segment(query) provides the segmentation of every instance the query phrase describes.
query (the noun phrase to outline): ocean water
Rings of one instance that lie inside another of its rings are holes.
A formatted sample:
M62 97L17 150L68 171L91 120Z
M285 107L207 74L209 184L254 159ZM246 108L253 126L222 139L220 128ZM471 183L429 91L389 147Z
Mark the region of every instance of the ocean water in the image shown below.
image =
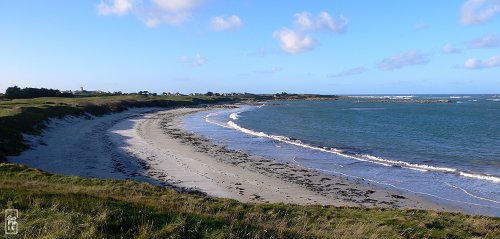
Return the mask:
M363 96L357 100L317 101L289 101L264 103L258 106L244 106L238 109L225 109L199 113L186 117L183 124L186 129L210 138L214 143L226 145L230 148L270 158L278 161L316 169L326 174L331 174L371 184L425 197L431 200L456 207L469 213L500 216L500 95L418 95L416 96ZM454 103L419 103L377 102L381 99L398 100L445 99Z

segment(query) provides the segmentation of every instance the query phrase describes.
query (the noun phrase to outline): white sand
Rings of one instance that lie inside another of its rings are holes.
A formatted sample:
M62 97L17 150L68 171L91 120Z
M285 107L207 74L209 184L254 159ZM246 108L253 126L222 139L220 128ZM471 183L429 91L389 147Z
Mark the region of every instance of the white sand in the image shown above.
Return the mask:
M136 108L124 112L106 115L102 117L95 117L91 116L83 117L67 117L63 119L54 119L48 122L48 126L43 132L43 137L33 136L24 136L30 142L32 149L24 151L20 156L14 157L10 157L9 161L23 164L49 172L54 173L87 177L109 178L114 179L134 179L152 182L152 180L137 174L143 170L139 162L131 157L121 150L117 150L115 145L110 141L113 135L109 133L109 128L120 122L129 122L129 118L138 116L146 112L156 111L159 109L151 108Z
M151 114L131 120L135 122L133 128L126 127L130 121L122 121L110 130L120 138L124 136L128 138L124 141L127 146L121 148L139 158L144 159L152 169L148 172L153 178L175 183L175 185L187 188L195 188L211 196L233 198L241 201L262 200L273 202L280 202L301 203L310 202L325 204L329 202L327 198L320 196L313 192L305 189L298 185L290 183L239 167L221 162L203 153L194 151L192 147L182 144L163 133L160 127L163 112ZM190 109L177 109L176 112L190 111Z

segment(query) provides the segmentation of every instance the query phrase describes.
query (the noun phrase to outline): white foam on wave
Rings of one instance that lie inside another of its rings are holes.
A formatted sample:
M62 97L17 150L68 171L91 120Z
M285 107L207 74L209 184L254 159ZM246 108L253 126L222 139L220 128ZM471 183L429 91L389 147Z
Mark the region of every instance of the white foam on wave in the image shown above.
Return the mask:
M391 166L398 166L407 168L411 169L415 169L420 171L424 170L429 171L453 172L456 172L456 169L443 167L437 167L433 166L410 163L403 161L389 160L369 155L364 155L365 157L370 159L374 161L380 161L391 164Z
M238 120L238 116L240 115L237 115L241 112L234 112L236 113L231 113L229 117L230 118L234 120Z
M349 110L360 111L364 111L379 110L385 110L385 108L349 108Z
M414 96L412 95L360 95L355 95L351 96L348 97L352 97L357 98L375 99L391 99L395 100L400 99L404 99L406 100L414 98Z
M390 160L366 154L360 154L352 155L344 153L340 150L333 148L325 148L313 146L304 143L299 140L293 140L285 136L272 135L262 132L258 132L244 128L232 121L227 122L227 125L210 120L210 117L217 115L216 113L210 113L204 117L206 122L218 125L225 128L235 129L246 134L258 137L266 138L300 147L333 154L353 159L359 161L368 162L390 167L400 167L423 172L435 172L450 173L466 177L489 181L497 183L500 183L500 178L495 176L470 173L463 172L453 168L432 166L423 164L418 164L395 160Z
M270 136L262 132L257 132L243 128L244 127L241 127L232 121L227 122L227 123L230 127L238 130L244 133L255 136L262 137L270 138Z
M207 123L213 124L226 128L232 128L228 126L214 121L210 120L210 117L218 115L217 113L211 113L207 114L208 115L204 116L204 118Z
M399 99L403 99L407 100L412 98L415 96L409 95L407 96L390 96L389 99L397 99L395 100Z
M498 183L500 183L500 178L493 176L488 175L472 174L474 173L459 172L460 175L466 177L474 178L479 179L492 181Z
M424 172L428 172L429 170L417 168L403 167L401 168L404 168L417 171Z

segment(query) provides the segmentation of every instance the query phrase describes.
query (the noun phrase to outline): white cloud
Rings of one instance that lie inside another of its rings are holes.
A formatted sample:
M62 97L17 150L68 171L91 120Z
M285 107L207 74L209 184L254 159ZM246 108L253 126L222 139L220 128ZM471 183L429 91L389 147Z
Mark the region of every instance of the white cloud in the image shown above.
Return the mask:
M306 51L312 49L318 45L317 41L308 35L304 35L298 31L292 30L286 28L282 28L282 29L273 33L273 36L280 41L280 45L282 50L290 54L294 54Z
M419 53L415 51L409 51L400 54L389 57L384 59L377 65L379 69L384 70L390 70L399 69L407 66L416 65L426 64L429 61L426 55Z
M138 12L138 16L144 23L148 27L153 28L157 27L162 24L172 25L173 26L178 26L182 25L185 21L191 17L191 13L187 12L173 13L168 13L161 11L156 10L158 9L148 9L150 10L145 10Z
M194 62L197 66L200 66L206 63L207 59L199 54L197 54Z
M222 16L218 16L213 18L211 22L211 26L213 30L220 31L235 29L241 27L243 23L242 22L239 16L233 15L226 18Z
M124 15L130 12L137 16L141 20L143 21L146 26L152 28L157 27L162 24L175 25L180 25L188 19L192 14L192 10L201 4L203 0L102 0L100 4L98 4L97 9L99 15L108 15L112 14L119 15Z
M199 54L198 53L195 57L183 56L182 56L179 58L180 62L194 66L199 66L204 65L207 61L207 59L203 56Z
M471 58L467 59L464 63L464 68L472 69L477 68L479 64L479 60L478 60L474 58Z
M163 9L168 12L184 12L189 11L200 4L201 0L153 0L154 3L159 7Z
M300 13L294 14L295 18L295 25L301 30L307 31L322 30L328 30L333 32L342 33L347 29L348 23L348 19L341 15L338 20L334 19L328 12L321 12L317 17L313 18L311 14L307 12Z
M474 48L491 48L500 47L500 38L499 36L495 36L489 35L491 36L487 36L475 39L470 41L469 43L469 47Z
M107 15L111 14L122 15L126 14L132 10L134 6L135 0L109 0L105 1L102 1L98 4L97 9L99 15Z
M476 69L487 68L500 67L500 56L493 56L486 60L482 60L474 58L470 58L465 61L463 65L464 68L469 69Z
M295 19L295 23L299 28L306 29L311 29L315 28L315 24L311 18L310 15L310 13L304 12L300 13L297 13L294 15Z
M309 35L308 34L313 31L325 30L337 33L343 33L346 31L348 23L348 19L341 15L338 20L334 19L328 12L322 12L315 17L313 17L309 12L302 12L294 15L295 21L294 20L295 29L289 29L285 27L280 30L274 32L273 35L279 41L282 50L287 53L294 54L310 50L319 45L319 42Z
M462 5L461 12L461 19L462 23L470 25L472 24L476 24L484 22L488 20L500 12L500 0L468 0Z
M447 44L443 46L441 52L444 54L453 54L460 53L460 50L456 48L452 45L451 44Z
M368 69L364 67L355 67L357 68L353 68L345 70L335 74L330 75L330 77L335 77L333 78L339 77L350 76L364 73L369 70Z
M145 22L144 22L147 27L154 28L158 26L159 24L160 26L161 21L159 19L155 18L148 18L150 19L145 19Z

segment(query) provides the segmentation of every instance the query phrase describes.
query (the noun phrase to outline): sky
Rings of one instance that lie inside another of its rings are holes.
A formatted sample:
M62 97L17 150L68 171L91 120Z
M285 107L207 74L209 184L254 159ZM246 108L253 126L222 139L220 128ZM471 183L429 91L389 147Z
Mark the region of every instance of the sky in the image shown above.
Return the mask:
M350 0L272 0L77 0L73 1L53 0L1 0L0 5L0 93L10 86L54 88L64 90L76 90L82 87L88 90L135 92L142 90L153 92L221 92L355 94L462 94L500 93L500 0L409 0L405 1L383 0L372 1Z

